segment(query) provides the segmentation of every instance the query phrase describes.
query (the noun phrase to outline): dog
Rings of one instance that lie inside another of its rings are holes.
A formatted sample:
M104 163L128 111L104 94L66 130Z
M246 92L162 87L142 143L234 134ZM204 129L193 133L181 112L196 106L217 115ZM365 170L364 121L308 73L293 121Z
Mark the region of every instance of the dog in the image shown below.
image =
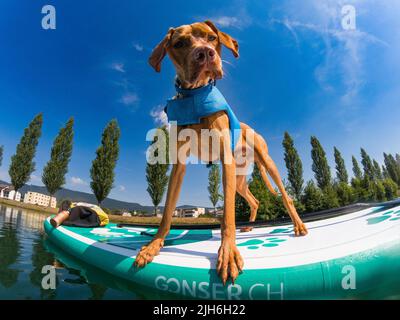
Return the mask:
M186 91L195 90L205 87L214 81L223 77L221 53L222 46L228 48L237 59L239 55L239 49L238 42L229 35L221 31L210 21L204 21L169 29L165 37L153 50L149 59L149 63L156 72L160 72L162 59L168 54L176 70L176 85ZM184 156L188 157L190 153L206 161L211 161L221 160L223 171L222 180L224 195L224 211L221 223L221 244L219 249L216 270L225 286L229 278L233 283L243 269L244 263L235 241L236 236L235 215L235 196L237 192L246 199L251 209L250 221L255 221L259 202L250 191L246 179L246 173L237 174L236 158L230 151L231 139L225 135L218 141L220 145L217 154L203 149L204 144L199 144L197 150L183 151ZM171 170L164 213L157 233L150 243L142 247L135 259L136 267L142 267L151 262L163 246L165 238L169 232L173 213L176 206L186 169L186 161L178 161ZM292 200L286 192L276 165L269 155L266 142L259 134L254 133L251 146L254 150L254 160L268 189L274 194L277 194L267 177L269 173L281 193L284 205L287 210L294 225L294 232L296 236L303 236L307 234L307 229L297 213ZM177 127L178 132L189 127L201 140L201 131L205 129L222 131L230 127L230 119L225 111L219 111L213 114L203 117L199 123ZM246 132L254 132L247 124L240 123L241 134L239 138L242 145L247 147L250 143L246 137ZM177 140L177 150L184 149L185 142ZM250 163L243 163L241 167L247 167ZM174 99L180 99L179 93ZM249 227L241 231L250 231Z

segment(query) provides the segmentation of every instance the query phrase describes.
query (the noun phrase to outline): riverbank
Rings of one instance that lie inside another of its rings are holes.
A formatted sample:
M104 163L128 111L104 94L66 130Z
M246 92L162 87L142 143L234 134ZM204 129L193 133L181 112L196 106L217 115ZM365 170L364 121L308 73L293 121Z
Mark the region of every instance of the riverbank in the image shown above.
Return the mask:
M56 208L43 207L38 205L29 204L17 201L1 198L0 199L0 204L2 204L13 207L21 209L24 209L37 212L39 213L46 214L50 215L58 213L58 209Z
M51 215L56 214L59 210L56 208L50 208L21 202L2 198L0 198L0 206L1 204L5 205L20 209L24 209L42 214ZM140 217L136 216L128 217L130 216L111 215L110 213L109 217L111 222L116 223L122 223L145 224L158 224L161 222L161 218L157 217ZM205 224L218 224L219 220L216 218L207 217L205 218L173 218L172 223L176 225Z

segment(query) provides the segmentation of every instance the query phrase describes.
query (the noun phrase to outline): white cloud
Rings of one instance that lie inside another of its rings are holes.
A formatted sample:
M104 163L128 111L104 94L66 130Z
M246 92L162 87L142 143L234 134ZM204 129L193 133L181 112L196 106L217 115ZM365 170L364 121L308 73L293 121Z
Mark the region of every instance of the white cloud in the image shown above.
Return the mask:
M156 125L166 126L170 125L168 123L168 119L167 115L164 111L164 107L160 105L154 108L150 111L150 115L153 119Z
M334 89L329 82L333 75L338 75L342 81L345 88L342 99L345 104L351 101L358 93L364 82L363 75L363 62L364 52L368 45L373 45L388 46L388 44L373 35L358 29L354 30L343 30L340 25L340 17L336 6L333 8L326 3L322 4L318 2L320 4L315 6L325 18L320 24L307 23L292 19L286 18L281 20L277 19L270 19L271 23L281 24L287 28L293 37L297 47L299 47L301 35L313 34L321 37L325 46L324 51L324 62L317 66L314 72L316 79L323 89L329 91Z
M144 48L143 45L142 45L138 43L133 43L133 48L138 51L141 52L145 49Z
M125 192L126 191L126 187L122 185L120 185L119 187L118 185L118 190L121 192Z
M209 19L219 26L224 27L239 27L241 24L241 22L239 18L232 16L218 16L220 17L216 17Z
M88 184L87 182L82 179L78 177L72 177L71 176L70 181L73 186L87 186Z
M122 72L120 73L124 73L126 72L125 69L125 65L123 63L119 62L116 62L111 64L111 69L115 71Z
M195 17L195 20L200 21L211 20L217 27L226 28L237 29L241 30L253 24L254 23L253 18L248 12L246 7L246 3L240 0L234 0L230 2L230 7L229 11L225 10L217 14L210 15L206 16L199 16Z
M139 102L139 98L137 94L132 92L128 92L124 94L119 101L123 104L127 106L132 106L138 103Z

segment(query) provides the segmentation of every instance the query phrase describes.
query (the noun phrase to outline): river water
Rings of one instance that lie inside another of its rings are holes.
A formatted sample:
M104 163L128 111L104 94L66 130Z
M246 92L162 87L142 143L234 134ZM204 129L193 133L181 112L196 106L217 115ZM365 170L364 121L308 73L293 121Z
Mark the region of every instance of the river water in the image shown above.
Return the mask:
M62 252L57 254L56 248L52 248L50 243L46 239L43 228L43 223L47 215L16 208L0 205L0 299L144 299L150 297L145 294L138 292L135 287L124 288L118 284L118 280L111 277L107 274L98 270L91 270L73 260L70 256L63 256ZM47 265L56 266L56 289L42 289L42 281L46 273L42 273L42 268ZM68 261L68 268L64 265L62 261ZM87 278L93 278L88 282ZM77 266L75 268L69 266Z

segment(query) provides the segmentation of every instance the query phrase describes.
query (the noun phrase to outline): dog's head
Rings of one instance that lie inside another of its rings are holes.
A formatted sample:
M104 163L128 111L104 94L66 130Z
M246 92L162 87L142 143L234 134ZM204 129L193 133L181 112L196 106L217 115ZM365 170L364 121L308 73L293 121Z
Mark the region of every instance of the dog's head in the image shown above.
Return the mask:
M223 73L221 55L221 45L223 45L231 50L234 56L238 58L238 45L237 41L227 34L221 31L210 21L205 21L182 26L175 28L170 28L167 34L164 38L154 49L149 59L150 65L159 73L161 69L161 62L167 53L174 65L179 79L182 85L186 88L195 88L207 84L210 79L222 79Z

